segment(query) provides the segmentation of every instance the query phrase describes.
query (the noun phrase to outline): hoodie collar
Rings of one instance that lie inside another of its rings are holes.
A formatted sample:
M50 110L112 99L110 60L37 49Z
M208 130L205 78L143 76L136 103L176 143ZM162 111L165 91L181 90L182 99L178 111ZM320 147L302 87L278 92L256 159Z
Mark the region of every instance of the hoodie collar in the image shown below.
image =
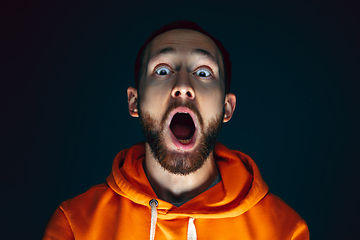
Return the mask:
M159 204L157 209L158 211L158 218L169 219L173 219L180 216L198 218L213 218L234 217L244 213L262 199L268 193L268 187L261 177L260 173L256 165L250 157L238 151L230 150L220 143L217 143L214 149L215 160L222 179L218 184L197 196L179 207L177 207L165 201L158 199L149 182L145 174L142 164L145 158L145 143L141 142L128 149L119 152L114 161L111 174L107 178L108 185L118 194L136 203L150 208L149 203L150 199L157 199Z

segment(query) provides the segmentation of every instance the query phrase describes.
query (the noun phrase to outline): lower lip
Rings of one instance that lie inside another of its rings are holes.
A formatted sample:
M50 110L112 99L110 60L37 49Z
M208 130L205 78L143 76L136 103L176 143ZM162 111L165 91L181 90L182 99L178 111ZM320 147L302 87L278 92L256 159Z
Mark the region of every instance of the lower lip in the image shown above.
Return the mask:
M168 129L170 130L170 134L172 141L176 147L182 150L189 150L195 145L195 141L197 133L196 129L195 132L192 137L190 141L190 142L185 144L180 142L174 135L171 130L172 129Z

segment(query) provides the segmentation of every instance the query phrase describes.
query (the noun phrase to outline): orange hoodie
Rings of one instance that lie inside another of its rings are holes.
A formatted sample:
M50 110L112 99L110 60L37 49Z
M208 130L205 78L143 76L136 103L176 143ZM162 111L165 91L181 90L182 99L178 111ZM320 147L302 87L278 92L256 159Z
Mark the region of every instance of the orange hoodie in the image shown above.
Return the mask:
M142 163L145 157L145 143L140 143L130 148L122 151L115 157L111 173L107 179L107 184L101 184L93 187L83 194L62 203L51 218L45 231L43 239L76 239L80 240L103 239L200 239L257 239L309 239L309 233L306 223L295 211L279 198L269 193L267 184L263 180L256 165L251 158L241 152L228 149L218 142L214 149L214 155L222 180L214 186L191 200L178 207L157 198L149 183L143 170ZM152 205L148 204L152 199L156 199Z

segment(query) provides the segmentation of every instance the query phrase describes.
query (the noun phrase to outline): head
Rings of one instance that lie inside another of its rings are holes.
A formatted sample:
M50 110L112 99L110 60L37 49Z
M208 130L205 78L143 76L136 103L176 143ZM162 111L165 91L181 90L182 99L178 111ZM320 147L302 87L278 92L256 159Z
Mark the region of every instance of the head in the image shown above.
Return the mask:
M155 38L163 33L176 29L190 29L201 33L209 37L216 45L220 51L222 56L223 71L225 84L225 89L226 93L230 93L231 79L231 63L230 56L228 52L219 40L218 40L207 32L202 29L199 25L193 22L184 20L179 20L166 25L159 29L154 31L145 41L141 47L137 55L135 63L134 72L135 88L137 88L141 77L144 72L144 67L146 63L144 61L144 56L146 52L148 46L152 41Z
M200 168L211 154L221 129L222 123L230 120L234 111L236 100L235 95L228 92L230 88L230 79L226 80L226 76L231 76L225 67L224 54L215 40L196 25L196 29L177 24L176 28L170 28L163 27L167 30L157 31L157 35L150 38L151 39L140 51L135 68L139 71L134 75L138 81L135 88L128 88L129 113L134 117L139 117L146 141L154 157L161 165L165 169L172 173L185 175L194 172Z

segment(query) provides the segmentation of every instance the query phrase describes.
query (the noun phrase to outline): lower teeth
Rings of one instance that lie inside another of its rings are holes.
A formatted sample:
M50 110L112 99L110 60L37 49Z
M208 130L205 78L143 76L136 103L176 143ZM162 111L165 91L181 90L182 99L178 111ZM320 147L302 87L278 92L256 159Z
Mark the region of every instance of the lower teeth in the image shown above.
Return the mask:
M179 139L178 138L179 142L180 142L184 144L186 144L190 142L192 140L190 139L185 140Z

